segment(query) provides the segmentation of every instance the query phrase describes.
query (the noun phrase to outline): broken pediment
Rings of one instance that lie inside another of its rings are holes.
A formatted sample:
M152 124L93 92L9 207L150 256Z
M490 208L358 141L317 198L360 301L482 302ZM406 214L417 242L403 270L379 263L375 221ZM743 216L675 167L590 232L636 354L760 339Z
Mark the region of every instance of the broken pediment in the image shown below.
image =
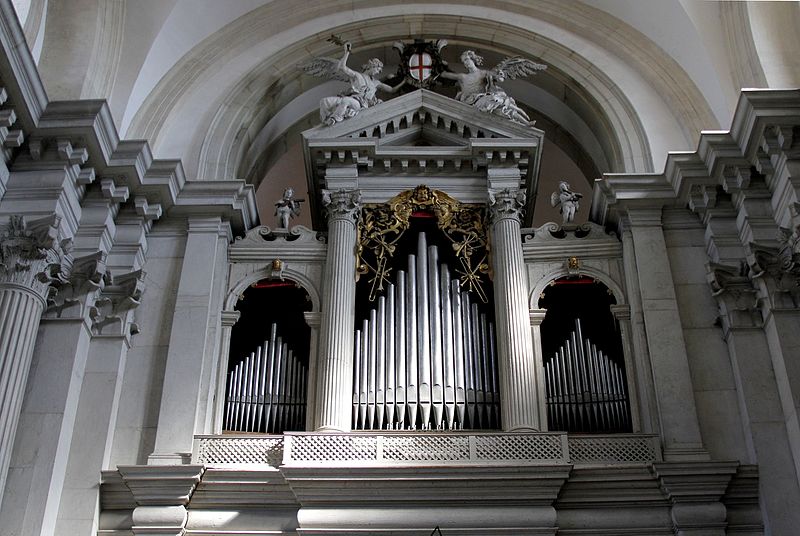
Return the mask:
M463 203L485 203L491 175L494 186L520 188L527 192L530 200L534 200L544 131L521 125L501 116L483 112L456 100L425 90L418 90L361 111L357 116L331 126L321 125L303 132L304 155L311 204L315 219L320 217L316 206L321 189L359 188L365 203L382 203L401 192L423 184L446 192Z

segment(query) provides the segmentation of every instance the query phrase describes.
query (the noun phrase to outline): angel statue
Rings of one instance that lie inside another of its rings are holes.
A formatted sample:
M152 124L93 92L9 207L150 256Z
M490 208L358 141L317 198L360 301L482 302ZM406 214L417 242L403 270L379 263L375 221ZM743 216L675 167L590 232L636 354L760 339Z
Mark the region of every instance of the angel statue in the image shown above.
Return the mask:
M287 188L284 192L282 199L275 203L276 209L275 214L278 218L279 229L280 228L288 229L290 218L298 217L300 213L300 203L304 202L304 199L294 199L294 192L292 188Z
M340 46L345 50L340 60L325 57L315 58L297 67L310 75L348 82L350 86L348 90L336 96L323 98L320 102L320 117L322 122L329 126L355 116L363 109L373 106L382 102L376 95L378 89L390 94L397 92L405 82L392 87L382 82L378 77L383 68L383 63L376 58L369 59L362 67L362 73L348 68L347 63L352 47L350 42L344 42L335 35L328 40Z
M551 193L551 204L553 207L560 206L560 211L562 215L562 223L566 224L574 221L575 214L579 208L579 201L584 195L571 191L570 186L566 181L559 182L559 191Z
M498 84L506 80L531 75L548 67L521 57L511 57L504 60L491 70L480 69L484 59L471 50L467 50L459 57L468 72L464 73L443 72L440 76L447 79L455 80L459 89L456 99L476 107L482 111L497 114L527 126L531 126L535 123Z

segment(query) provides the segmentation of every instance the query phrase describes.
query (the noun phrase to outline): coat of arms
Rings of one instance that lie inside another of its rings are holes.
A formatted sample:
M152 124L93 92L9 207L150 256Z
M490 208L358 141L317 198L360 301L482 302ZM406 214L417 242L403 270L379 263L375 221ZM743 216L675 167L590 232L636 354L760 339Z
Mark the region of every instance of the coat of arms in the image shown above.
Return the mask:
M434 83L437 77L445 70L446 64L441 57L441 51L447 44L446 40L441 39L434 42L427 42L419 39L409 45L399 42L394 43L393 47L398 50L401 59L399 69L398 76L403 78L405 82L417 88L430 88Z

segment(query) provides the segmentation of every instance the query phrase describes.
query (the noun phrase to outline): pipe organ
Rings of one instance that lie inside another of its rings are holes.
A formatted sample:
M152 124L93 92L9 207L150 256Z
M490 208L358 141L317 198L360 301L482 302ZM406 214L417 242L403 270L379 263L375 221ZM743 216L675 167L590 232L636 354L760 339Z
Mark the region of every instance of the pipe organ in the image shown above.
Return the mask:
M306 409L307 369L277 333L277 327L274 323L271 328L270 338L249 355L242 359L229 374L225 420L225 429L229 431L252 432L281 433L286 430L304 430Z
M355 335L353 411L352 418L353 428L360 430L391 429L484 429L500 427L498 380L493 324L456 278L452 277L446 264L440 264L437 245L428 246L425 233L419 233L416 253L408 256L407 270L398 270L394 283L388 283Z
M587 338L583 337L580 319L576 319L575 328L556 352L545 363L548 421L550 430L578 432L629 431L631 427L628 397L624 375L621 366L599 349Z

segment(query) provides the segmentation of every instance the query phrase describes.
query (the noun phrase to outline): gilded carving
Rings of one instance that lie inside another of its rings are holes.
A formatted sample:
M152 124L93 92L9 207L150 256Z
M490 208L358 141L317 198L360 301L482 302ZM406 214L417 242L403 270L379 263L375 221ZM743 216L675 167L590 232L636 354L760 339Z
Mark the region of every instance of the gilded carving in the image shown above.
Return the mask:
M358 229L359 234L357 250L358 259L357 277L371 273L369 300L374 301L390 280L391 269L390 262L399 240L410 226L410 219L413 213L419 211L431 212L435 215L438 227L450 241L452 248L461 265L456 271L463 287L477 294L484 303L488 301L485 289L485 281L489 271L487 234L485 228L483 211L479 207L464 205L443 192L422 185L403 192L383 204L365 207Z

